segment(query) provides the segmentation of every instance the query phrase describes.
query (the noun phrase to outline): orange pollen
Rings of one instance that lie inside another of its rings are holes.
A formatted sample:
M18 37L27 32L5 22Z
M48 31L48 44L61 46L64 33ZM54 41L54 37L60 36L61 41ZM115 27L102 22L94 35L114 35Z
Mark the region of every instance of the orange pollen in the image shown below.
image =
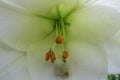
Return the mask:
M60 36L57 36L55 41L56 41L57 44L60 44L64 42L64 38Z
M55 53L54 55L53 51L50 58L52 63L54 63L56 59Z
M45 56L46 61L48 61L51 57L51 51L48 51Z
M67 51L63 51L62 59L63 58L64 59L68 58L68 54L69 55Z
M66 77L69 77L69 72L64 72L64 74L62 74Z

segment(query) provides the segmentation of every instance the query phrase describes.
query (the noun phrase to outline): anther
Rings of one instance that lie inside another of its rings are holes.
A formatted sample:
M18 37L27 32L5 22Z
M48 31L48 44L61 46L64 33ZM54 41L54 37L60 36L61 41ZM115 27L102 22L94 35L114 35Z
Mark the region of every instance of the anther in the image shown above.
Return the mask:
M64 42L64 38L61 36L57 36L55 41L56 41L57 44L60 44Z
M63 53L62 58L65 59L67 58L69 54L68 53L67 51L63 51Z
M65 72L64 73L63 75L66 77L69 77L69 72L67 71Z
M51 57L51 51L48 51L45 56L45 60L48 61Z
M52 63L54 63L56 59L55 53L54 55L53 51L50 58Z

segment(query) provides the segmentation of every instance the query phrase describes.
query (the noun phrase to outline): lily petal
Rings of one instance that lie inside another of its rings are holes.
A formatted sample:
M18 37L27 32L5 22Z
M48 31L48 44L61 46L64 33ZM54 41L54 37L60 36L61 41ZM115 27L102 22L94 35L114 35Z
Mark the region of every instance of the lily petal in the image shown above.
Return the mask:
M54 8L58 3L68 2L68 4L71 3L73 4L74 3L72 2L77 3L75 2L79 0L71 1L67 0L69 1L62 0L51 0L53 1L49 0L43 0L45 1L41 0L33 0L35 1L31 0L27 1L28 0L1 0L5 3L10 3L11 6L11 3L17 5L17 6L21 6L30 12L36 14L40 14L46 16L47 14L47 16L51 13L49 13L53 7Z
M108 73L115 74L119 74L120 72L120 63L119 65L120 59L120 31L118 32L117 32L115 36L110 40L106 43L106 49L108 57Z
M48 11L48 10L54 6L59 2L61 1L59 0L55 0L57 1L52 0L54 1L48 0L43 0L45 1L41 0L33 0L35 1L31 0L27 1L28 0L1 0L6 3L10 3L18 5L23 7L33 12L39 13L40 11L40 13ZM51 4L50 5L50 3L51 3Z
M0 79L3 80L30 80L28 76L27 68L26 63L25 56L24 52L16 50L10 47L2 41L0 39Z
M79 40L84 40L92 42L101 41L105 41L103 40L107 39L115 34L120 28L119 24L120 26L119 20L120 22L120 15L119 11L116 10L110 7L106 6L102 6L96 5L97 6L88 7L81 10L77 12L71 16L71 21L70 34L74 36L72 37L78 37L81 39Z
M71 66L74 66L70 68L72 68L72 69L71 73L74 75L72 76L74 80L77 80L78 77L78 80L82 79L87 80L106 80L107 72L107 62L105 50L101 47L103 46L90 44L86 42L82 42L78 41L78 42L75 40L74 44L72 40L70 45L67 45L71 48L70 49L68 48L71 52L71 57L73 60L71 64Z
M107 0L104 4L108 6L110 6L119 11L120 11L120 1L118 0Z
M20 50L26 50L29 45L44 38L44 37L50 33L51 33L52 29L53 22L50 20L46 19L38 18L34 16L25 15L15 12L12 11L5 8L0 7L0 26L1 24L0 29L0 38L7 43L15 48L19 49Z
M27 1L28 0L2 0L3 2L8 3L16 4L23 7L28 10L32 12L39 13L43 15L47 15L45 14L47 13L52 10L50 9L52 8L56 5L60 3L65 3L67 5L72 5L68 7L70 7L74 5L75 6L77 4L82 5L80 4L88 3L86 4L91 3L99 0L43 0L45 1L41 0L33 0L35 1L31 0Z
M64 78L60 76L61 72L61 68L64 68L62 65L60 69L60 64L61 66L59 59L57 59L55 63L52 63L46 62L44 58L46 51L48 51L50 46L49 45L48 46L49 42L46 42L42 41L35 44L30 47L27 53L28 53L27 56L28 65L30 73L32 80L41 80L39 79L48 80L81 80L106 80L107 72L107 62L106 55L104 49L103 49L99 46L90 44L85 42L81 42L78 40L71 40L68 45L67 48L70 53L70 56L68 60L68 64L67 69L68 69L70 74L69 77L64 79ZM55 54L56 55L58 54L58 50ZM58 66L59 66L59 67L55 67Z

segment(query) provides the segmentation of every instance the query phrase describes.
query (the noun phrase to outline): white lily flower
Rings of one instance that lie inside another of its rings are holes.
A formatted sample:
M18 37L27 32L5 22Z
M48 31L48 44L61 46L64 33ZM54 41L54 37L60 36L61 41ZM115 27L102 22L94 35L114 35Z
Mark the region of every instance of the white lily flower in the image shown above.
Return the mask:
M97 0L28 0L1 0L0 3L0 39L6 43L1 42L0 63L3 66L0 66L0 80L107 80L107 53L108 51L105 45L120 29L120 16L119 12L114 5L111 5L110 1L103 1ZM62 53L65 51L67 53ZM45 58L46 55L46 60Z

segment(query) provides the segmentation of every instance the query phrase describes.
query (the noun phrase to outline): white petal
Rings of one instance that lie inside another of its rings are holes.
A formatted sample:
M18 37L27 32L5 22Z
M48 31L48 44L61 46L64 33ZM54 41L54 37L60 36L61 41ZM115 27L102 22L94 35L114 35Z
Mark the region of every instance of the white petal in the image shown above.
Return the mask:
M21 50L25 50L28 46L29 44L33 43L42 39L48 34L52 31L52 25L53 27L52 21L48 20L49 19L44 19L37 17L28 15L24 15L16 12L14 12L10 10L0 7L0 26L1 24L0 29L0 38L7 43L12 46Z
M70 55L73 60L71 60L71 74L72 72L71 76L73 79L74 80L78 80L76 79L81 80L79 79L84 80L82 79L87 80L106 80L107 72L107 59L105 51L103 47L99 45L103 45L102 44L98 45L92 44L90 44L86 42L83 42L77 41L75 38L74 43L71 39L69 46L68 44L68 50L70 51L71 55Z
M106 45L106 50L108 54L108 72L114 74L120 74L120 32L119 32L112 38L113 39L109 41Z
M120 0L106 0L103 4L103 5L112 7L113 8L119 11L120 13Z
M107 74L107 63L106 54L103 49L99 46L89 44L85 42L80 42L76 40L75 41L71 41L69 45L68 44L68 49L70 57L68 59L68 66L66 66L69 71L70 74L68 78L63 79L63 77L57 76L55 75L61 74L60 70L62 70L58 67L55 66L60 66L64 67L60 64L58 59L55 64L52 64L50 61L46 62L44 58L45 58L45 54L49 49L51 44L49 42L45 41L41 42L31 46L31 47L28 51L27 59L28 61L28 65L30 73L32 80L106 80ZM57 52L54 53L57 54L61 51Z
M1 0L6 3L8 3L12 4L10 3L21 6L28 10L32 12L39 13L45 15L47 14L45 13L47 13L52 10L50 9L54 7L58 4L61 3L65 3L66 5L70 5L69 8L72 6L76 6L77 4L81 5L85 4L89 4L93 2L97 1L99 0L33 0L35 1L31 0L27 1L29 0Z
M54 7L56 5L58 5L56 4L62 0L51 0L53 1L49 0L33 0L35 1L31 0L27 1L29 0L3 0L3 2L8 3L10 3L21 6L30 11L36 13L44 14L45 16L46 12L47 14L49 10L50 12L50 9Z
M0 42L0 80L31 80L27 78L29 78L27 70L26 61L25 63L26 59L25 61L25 56L24 52L23 52L13 49L1 41Z
M0 7L2 7L16 11L17 9L17 11L22 10L24 10L24 8L16 4L14 4L10 2L4 1L6 0L1 0L0 3Z
M103 6L99 6L95 5L97 6L88 7L81 10L77 12L72 16L71 15L71 19L72 23L71 21L70 34L73 36L75 36L80 38L80 40L85 40L93 42L100 40L105 41L103 40L107 39L116 33L120 28L119 24L120 26L120 15L118 11L110 7Z

